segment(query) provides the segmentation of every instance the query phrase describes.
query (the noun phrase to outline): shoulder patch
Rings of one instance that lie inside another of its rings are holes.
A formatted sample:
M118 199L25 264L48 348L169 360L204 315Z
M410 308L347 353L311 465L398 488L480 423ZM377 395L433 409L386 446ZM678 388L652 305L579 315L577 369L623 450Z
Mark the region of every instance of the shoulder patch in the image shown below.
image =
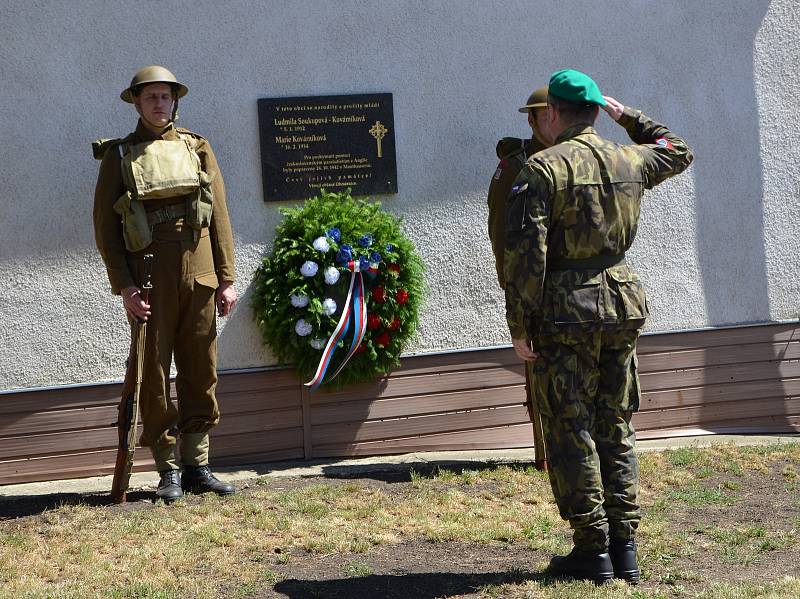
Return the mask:
M655 140L655 144L656 144L670 150L674 148L673 144L667 139L663 137L662 137Z

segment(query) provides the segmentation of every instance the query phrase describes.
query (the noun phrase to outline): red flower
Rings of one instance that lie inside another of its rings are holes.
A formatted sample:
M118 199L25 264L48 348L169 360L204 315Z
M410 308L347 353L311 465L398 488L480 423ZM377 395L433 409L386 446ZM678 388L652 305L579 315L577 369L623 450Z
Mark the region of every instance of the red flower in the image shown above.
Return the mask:
M390 338L389 333L385 331L375 338L375 343L380 346L383 347L387 346L390 342Z
M381 325L381 321L379 316L372 314L368 315L367 326L370 329L378 329Z
M376 302L381 304L385 302L385 294L383 286L377 286L372 290L373 298Z
M401 269L399 265L395 263L389 263L387 266L388 270L389 270L395 273L399 274Z
M396 298L398 303L402 305L406 304L408 300L408 293L407 291L403 289L399 289L396 294Z
M387 327L389 331L395 331L400 327L401 323L400 319L395 317L392 321Z
M358 354L362 353L366 351L366 346L363 342L356 348L355 353Z

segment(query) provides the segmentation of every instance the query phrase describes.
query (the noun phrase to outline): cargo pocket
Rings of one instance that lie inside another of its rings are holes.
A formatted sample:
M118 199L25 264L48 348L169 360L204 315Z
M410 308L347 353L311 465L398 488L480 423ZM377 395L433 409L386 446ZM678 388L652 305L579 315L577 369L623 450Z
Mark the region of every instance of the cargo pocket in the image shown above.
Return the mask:
M562 286L555 284L550 285L550 297L552 298L553 320L554 324L585 324L601 320L600 301L602 290L601 275L599 274L575 286Z
M556 364L546 364L544 358L539 358L534 364L532 386L537 407L542 415L550 418L569 419L578 417L580 413L579 400L576 384L580 384L577 380L577 355L561 356Z
M137 252L149 246L152 242L152 231L147 219L147 215L143 203L133 199L130 192L126 191L115 203L113 207L116 212L121 215L122 221L123 236L126 249L131 252Z
M612 268L607 271L609 278L608 282L610 294L614 298L618 316L624 315L624 320L640 320L648 317L648 310L645 291L638 276L630 271L627 267L622 268Z
M218 278L216 272L212 272L204 274L198 275L195 278L195 284L198 285L215 290L218 288L219 284Z

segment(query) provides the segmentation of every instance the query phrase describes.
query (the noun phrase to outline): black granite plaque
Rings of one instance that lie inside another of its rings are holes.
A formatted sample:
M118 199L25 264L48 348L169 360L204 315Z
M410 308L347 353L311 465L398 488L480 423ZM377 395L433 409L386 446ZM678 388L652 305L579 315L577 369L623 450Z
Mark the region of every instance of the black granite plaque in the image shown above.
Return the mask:
M320 188L330 191L343 191L350 187L354 196L391 193L398 192L394 131L392 94L382 94L268 98L258 100L264 197L265 201L308 198L317 195Z

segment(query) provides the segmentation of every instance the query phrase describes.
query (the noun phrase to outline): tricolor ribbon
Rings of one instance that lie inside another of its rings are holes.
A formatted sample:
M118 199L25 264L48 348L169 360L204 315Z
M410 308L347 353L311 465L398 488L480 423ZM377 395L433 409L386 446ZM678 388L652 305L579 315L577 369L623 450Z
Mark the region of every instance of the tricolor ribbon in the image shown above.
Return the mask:
M304 384L313 392L322 384L334 353L339 342L344 339L352 325L354 329L353 340L347 355L334 373L327 381L333 380L341 371L355 353L362 341L366 332L367 316L366 299L364 295L364 285L359 260L348 262L347 267L351 272L351 277L346 301L339 321L325 347L318 367L312 380Z

